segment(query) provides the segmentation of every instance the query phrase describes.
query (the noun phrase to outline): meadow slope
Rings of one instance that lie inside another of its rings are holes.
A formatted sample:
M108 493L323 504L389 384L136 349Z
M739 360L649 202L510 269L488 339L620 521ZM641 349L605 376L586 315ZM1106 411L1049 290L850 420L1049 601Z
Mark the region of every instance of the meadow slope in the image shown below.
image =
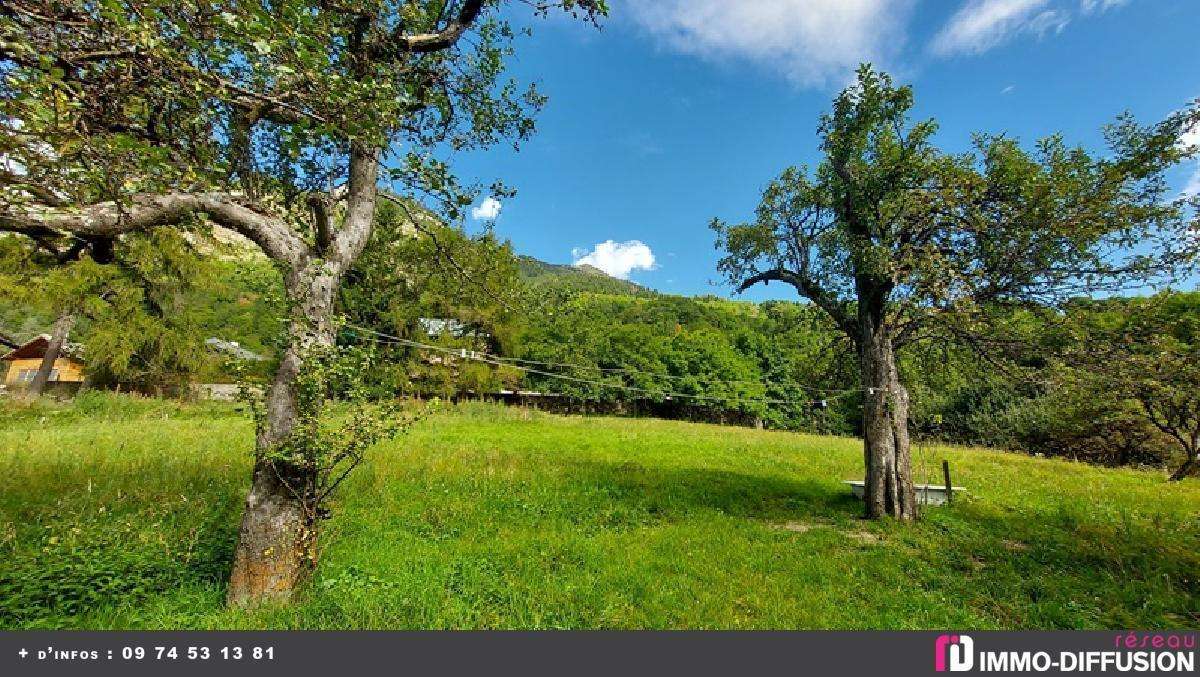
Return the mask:
M223 594L250 463L251 424L229 407L129 401L105 395L64 408L4 409L0 418L0 627L106 628L1200 628L1200 482L1165 483L1163 473L1108 469L979 449L930 449L916 458L917 472L936 476L945 457L970 494L949 508L932 509L917 526L864 522L841 480L861 475L861 443L856 440L655 420L567 417L482 405L452 407L422 422L405 437L381 446L341 491L323 533L320 571L296 604L244 612L223 609Z

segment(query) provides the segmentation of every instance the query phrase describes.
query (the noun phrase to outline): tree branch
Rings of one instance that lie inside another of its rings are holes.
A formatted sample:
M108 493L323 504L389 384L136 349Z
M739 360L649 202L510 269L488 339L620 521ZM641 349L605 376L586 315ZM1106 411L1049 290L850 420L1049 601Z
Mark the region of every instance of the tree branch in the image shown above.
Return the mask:
M372 59L381 60L391 60L403 54L415 54L435 52L452 47L482 12L484 4L483 0L465 0L455 17L447 23L445 27L436 32L411 35L403 35L403 23L398 24L396 28L386 39L368 45L367 52Z
M857 343L859 336L857 324L853 322L844 304L832 297L809 277L785 269L777 268L758 273L744 280L738 288L737 293L742 293L756 284L778 281L792 285L797 291L827 313L839 328Z
M351 144L348 180L345 187L346 210L342 226L333 236L330 243L329 257L339 263L344 269L349 267L358 257L369 239L372 231L377 193L378 170L381 150L356 141Z
M215 223L239 233L256 243L271 259L294 266L310 253L306 244L281 220L254 210L239 201L239 197L228 193L176 193L158 195L144 194L135 195L125 204L102 202L75 209L13 208L0 212L0 231L21 233L34 238L53 236L72 235L85 238L111 238L127 233L162 227L177 226L193 213L203 212Z
M1170 481L1180 481L1192 473L1200 461L1198 458L1188 458L1182 466L1175 471L1170 477Z
M318 192L311 194L308 198L308 203L313 212L315 228L317 254L323 255L334 241L335 231L332 214L334 205L344 199L347 191L345 184L328 192Z
M759 283L768 283L771 281L778 281L788 283L799 289L799 276L789 271L782 269L774 269L756 274L743 281L739 286L736 293L743 293L750 288Z
M66 206L67 201L56 192L50 188L33 183L28 176L17 174L6 169L0 168L0 183L24 192L45 204L56 207Z

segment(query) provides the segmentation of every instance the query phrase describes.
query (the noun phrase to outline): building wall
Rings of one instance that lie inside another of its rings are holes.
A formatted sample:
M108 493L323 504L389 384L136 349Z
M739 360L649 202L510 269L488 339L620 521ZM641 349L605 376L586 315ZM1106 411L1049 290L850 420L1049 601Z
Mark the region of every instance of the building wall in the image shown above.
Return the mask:
M55 361L54 368L58 370L58 382L80 382L84 381L83 364L70 358L60 358ZM7 361L8 369L5 380L6 385L18 386L22 383L20 377L22 370L37 370L41 364L41 358L33 359L18 359Z

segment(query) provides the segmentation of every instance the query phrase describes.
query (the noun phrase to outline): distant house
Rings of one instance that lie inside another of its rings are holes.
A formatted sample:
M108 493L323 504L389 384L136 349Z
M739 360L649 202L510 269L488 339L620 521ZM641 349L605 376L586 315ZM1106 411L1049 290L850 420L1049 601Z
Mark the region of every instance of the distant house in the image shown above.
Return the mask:
M265 357L242 347L237 341L230 341L214 337L211 337L205 340L205 344L213 350L239 360L246 361L265 361Z
M9 387L23 387L32 382L41 365L50 341L50 335L43 334L15 348L0 359L6 368L5 385ZM79 358L81 351L78 344L67 344L63 348L55 362L49 377L49 382L71 383L80 383L84 381L84 371L85 365Z
M468 328L466 324L459 320L450 318L430 318L422 317L418 319L418 323L421 328L428 336L432 337L440 335L445 333L455 337L463 337L467 332Z
M476 325L452 318L435 318L421 317L416 320L422 332L431 338L445 335L456 338L464 338L469 337L479 340L486 340L491 338L491 334Z

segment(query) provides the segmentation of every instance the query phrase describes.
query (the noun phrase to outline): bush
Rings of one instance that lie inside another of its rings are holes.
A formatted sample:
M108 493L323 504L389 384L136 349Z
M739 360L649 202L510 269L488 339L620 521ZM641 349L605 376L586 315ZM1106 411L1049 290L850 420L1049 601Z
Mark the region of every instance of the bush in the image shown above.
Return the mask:
M1162 434L1147 422L1144 416L1133 409L1136 405L1109 397L1104 393L1064 389L1038 398L1017 403L998 419L1011 430L1012 446L1050 457L1062 457L1114 466L1127 465L1143 465L1161 467L1169 463L1176 450Z

